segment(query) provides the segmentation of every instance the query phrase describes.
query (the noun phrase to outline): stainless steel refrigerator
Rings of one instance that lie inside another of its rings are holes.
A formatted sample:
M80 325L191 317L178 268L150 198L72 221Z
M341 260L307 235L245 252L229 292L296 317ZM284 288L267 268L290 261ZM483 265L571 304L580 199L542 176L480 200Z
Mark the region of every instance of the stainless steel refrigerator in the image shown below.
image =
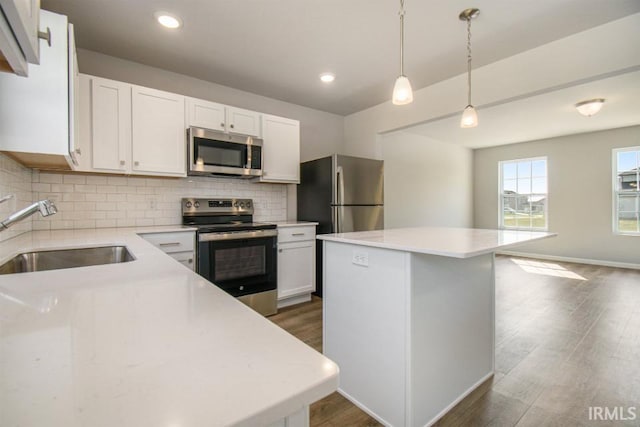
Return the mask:
M383 187L384 175L383 161L340 155L334 155L327 157L301 163L301 181L297 189L297 220L319 222L317 234L352 232L382 229L384 225L384 191ZM322 244L318 241L316 251L316 294L322 297Z

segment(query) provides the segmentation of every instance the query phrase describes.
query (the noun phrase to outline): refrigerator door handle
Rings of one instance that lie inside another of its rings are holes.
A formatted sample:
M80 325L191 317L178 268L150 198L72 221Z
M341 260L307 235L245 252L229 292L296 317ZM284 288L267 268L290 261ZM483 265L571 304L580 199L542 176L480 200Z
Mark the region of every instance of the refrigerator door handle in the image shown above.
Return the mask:
M344 205L344 185L343 170L341 166L336 167L336 187L337 185L336 192L337 204L340 205Z
M342 233L342 224L344 197L344 177L343 170L341 166L336 166L336 198L338 206L335 207L334 214L334 223L336 228L335 233Z

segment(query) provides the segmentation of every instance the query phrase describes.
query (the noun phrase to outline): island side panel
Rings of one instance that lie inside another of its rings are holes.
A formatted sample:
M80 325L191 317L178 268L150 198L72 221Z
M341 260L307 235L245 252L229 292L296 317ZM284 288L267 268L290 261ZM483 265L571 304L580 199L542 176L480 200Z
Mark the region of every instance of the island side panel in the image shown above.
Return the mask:
M405 252L328 241L324 241L324 275L323 313L324 317L324 354L336 362L340 369L340 392L365 411L387 425L406 426L405 417L406 371L407 341L408 299L410 290L409 281L409 254ZM353 261L364 263L363 256L368 266L356 265Z
M411 257L411 366L410 375L411 425L422 426L431 424L450 409L465 396L492 375L494 370L494 304L494 254L489 254L463 259L413 253Z

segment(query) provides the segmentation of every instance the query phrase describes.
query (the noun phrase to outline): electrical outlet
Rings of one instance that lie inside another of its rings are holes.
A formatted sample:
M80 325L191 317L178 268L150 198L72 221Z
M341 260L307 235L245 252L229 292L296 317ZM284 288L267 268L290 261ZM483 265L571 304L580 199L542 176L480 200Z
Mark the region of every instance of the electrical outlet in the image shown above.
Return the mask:
M363 267L368 267L369 263L368 262L368 253L366 252L360 252L354 251L353 254L352 259L352 263L356 265L365 266Z

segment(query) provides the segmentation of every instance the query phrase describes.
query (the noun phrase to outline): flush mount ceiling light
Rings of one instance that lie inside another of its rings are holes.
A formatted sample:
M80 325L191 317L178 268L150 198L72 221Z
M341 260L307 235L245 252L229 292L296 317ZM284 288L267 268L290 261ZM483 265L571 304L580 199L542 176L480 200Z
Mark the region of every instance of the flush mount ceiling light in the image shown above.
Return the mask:
M411 103L413 101L413 97L411 85L408 79L404 74L404 0L400 0L400 9L399 13L400 19L400 75L396 80L393 91L392 99L393 105L403 105Z
M335 80L335 76L333 73L327 72L325 73L323 73L319 76L321 81L325 83L330 83L334 81Z
M578 112L584 116L589 117L594 115L600 111L606 99L600 98L596 98L598 99L593 99L580 102L575 105L575 109L576 108Z
M472 67L471 65L472 61L471 48L471 20L477 17L480 13L479 9L473 8L462 11L459 15L459 19L467 22L467 65L468 87L468 104L464 109L460 124L461 128L470 128L478 126L478 118L477 113L471 102L471 71Z
M176 29L182 26L182 20L177 16L167 12L163 11L154 12L154 16L158 23L167 28Z

